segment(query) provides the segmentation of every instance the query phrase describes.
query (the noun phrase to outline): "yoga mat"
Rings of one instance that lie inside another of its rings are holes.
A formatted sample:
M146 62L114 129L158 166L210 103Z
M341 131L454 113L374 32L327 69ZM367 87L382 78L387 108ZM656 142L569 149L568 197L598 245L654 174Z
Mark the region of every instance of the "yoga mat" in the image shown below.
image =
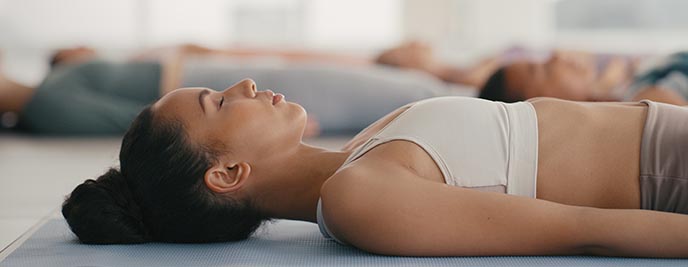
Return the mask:
M153 243L134 245L85 245L79 243L62 218L53 216L35 227L21 239L3 251L6 257L0 262L0 266L10 267L39 266L191 266L393 266L397 267L404 266L587 266L688 266L688 260L674 259L644 259L580 256L534 257L401 257L383 256L367 253L352 247L343 246L322 237L316 224L298 221L280 220L262 227L248 240L230 243L194 244L175 244Z

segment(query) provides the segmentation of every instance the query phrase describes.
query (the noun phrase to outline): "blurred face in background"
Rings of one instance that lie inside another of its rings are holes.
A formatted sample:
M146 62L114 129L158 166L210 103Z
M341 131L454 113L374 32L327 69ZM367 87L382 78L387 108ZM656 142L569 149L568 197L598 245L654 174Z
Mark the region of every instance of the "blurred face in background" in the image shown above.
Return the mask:
M572 57L568 57L555 53L545 62L517 62L505 67L505 77L507 93L517 99L527 99L540 96L553 97L564 99L579 101L583 101L590 100L596 75L595 66L585 61Z

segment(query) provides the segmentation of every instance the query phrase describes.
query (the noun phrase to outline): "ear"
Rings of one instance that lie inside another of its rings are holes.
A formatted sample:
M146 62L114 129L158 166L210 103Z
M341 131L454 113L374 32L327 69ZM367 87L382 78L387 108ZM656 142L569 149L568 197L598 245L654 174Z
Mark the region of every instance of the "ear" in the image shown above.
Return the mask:
M251 172L251 166L246 162L234 163L236 164L217 163L207 170L204 176L204 182L209 189L217 193L224 193L236 191L242 187L246 182Z

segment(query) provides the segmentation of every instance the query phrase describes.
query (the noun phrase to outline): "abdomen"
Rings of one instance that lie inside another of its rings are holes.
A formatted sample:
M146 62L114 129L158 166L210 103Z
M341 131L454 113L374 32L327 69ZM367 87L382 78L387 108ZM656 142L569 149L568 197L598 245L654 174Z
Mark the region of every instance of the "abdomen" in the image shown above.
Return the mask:
M640 208L639 174L640 147L647 106L639 103L596 103L574 102L548 98L530 100L534 106L538 117L538 155L537 198L566 204L607 208Z

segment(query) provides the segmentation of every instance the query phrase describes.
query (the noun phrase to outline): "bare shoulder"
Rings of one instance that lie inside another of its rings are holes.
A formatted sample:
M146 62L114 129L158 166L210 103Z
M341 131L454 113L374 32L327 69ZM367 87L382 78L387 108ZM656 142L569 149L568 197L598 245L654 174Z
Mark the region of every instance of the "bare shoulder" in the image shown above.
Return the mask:
M366 202L366 194L375 193L384 188L385 184L385 180L389 180L389 176L395 176L400 175L400 170L391 163L382 161L364 160L359 160L343 168L337 172L325 182L321 188L321 197L323 201L333 206L340 208L353 207L360 203Z
M394 192L389 190L391 184L408 182L408 179L396 179L404 175L404 170L397 167L392 163L367 161L357 161L337 172L325 182L321 188L322 211L329 230L338 238L350 244L354 244L355 233L363 233L360 228L369 226L373 222L369 219L374 218L374 208L370 204L379 200L379 194L389 194Z

